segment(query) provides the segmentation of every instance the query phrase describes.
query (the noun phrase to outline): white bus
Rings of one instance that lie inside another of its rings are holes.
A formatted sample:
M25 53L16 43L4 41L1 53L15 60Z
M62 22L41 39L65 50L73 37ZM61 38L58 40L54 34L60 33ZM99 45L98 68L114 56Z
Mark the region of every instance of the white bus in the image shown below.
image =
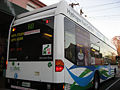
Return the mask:
M86 89L93 86L95 90L98 89L100 82L104 81L110 78L115 76L116 67L115 69L109 64L116 64L115 57L117 53L114 47L110 43L106 37L102 34L84 18L68 5L64 0L59 3L36 10L19 15L17 17L14 21L9 32L8 46L8 50L7 61L8 59L6 74L6 85L8 88L24 90L77 90Z

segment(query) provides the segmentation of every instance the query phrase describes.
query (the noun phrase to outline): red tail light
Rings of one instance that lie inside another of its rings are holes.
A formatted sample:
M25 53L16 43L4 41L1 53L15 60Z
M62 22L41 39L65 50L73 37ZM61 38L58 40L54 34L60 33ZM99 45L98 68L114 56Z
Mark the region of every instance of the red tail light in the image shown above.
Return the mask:
M61 60L55 60L55 71L57 72L61 72L64 68L64 62Z
M49 20L46 20L46 24L49 23Z
M7 61L6 59L6 71L7 69L8 59Z

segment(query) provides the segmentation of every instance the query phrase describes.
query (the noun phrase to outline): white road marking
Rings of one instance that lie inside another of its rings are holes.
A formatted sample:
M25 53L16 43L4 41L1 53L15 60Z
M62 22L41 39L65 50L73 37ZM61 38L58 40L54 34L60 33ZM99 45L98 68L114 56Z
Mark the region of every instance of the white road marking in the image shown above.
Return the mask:
M120 79L119 79L113 83L107 88L104 90L109 90L113 85L117 83Z

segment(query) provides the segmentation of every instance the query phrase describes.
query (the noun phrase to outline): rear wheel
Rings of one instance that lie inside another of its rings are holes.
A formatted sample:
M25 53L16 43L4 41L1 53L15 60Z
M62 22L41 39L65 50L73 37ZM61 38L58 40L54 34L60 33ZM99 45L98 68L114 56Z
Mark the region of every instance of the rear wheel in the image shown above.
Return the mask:
M113 78L117 77L116 76L116 67L114 70L114 77Z
M93 86L94 90L99 90L100 82L99 74L97 73L95 73L93 82Z

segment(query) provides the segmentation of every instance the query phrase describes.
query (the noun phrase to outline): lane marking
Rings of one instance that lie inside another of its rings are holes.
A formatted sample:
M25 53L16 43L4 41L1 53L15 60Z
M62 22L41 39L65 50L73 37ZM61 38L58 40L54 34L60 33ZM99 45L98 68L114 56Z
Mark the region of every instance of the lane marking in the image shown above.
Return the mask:
M104 90L108 90L115 84L120 80L120 77L118 80L113 83L107 88Z

